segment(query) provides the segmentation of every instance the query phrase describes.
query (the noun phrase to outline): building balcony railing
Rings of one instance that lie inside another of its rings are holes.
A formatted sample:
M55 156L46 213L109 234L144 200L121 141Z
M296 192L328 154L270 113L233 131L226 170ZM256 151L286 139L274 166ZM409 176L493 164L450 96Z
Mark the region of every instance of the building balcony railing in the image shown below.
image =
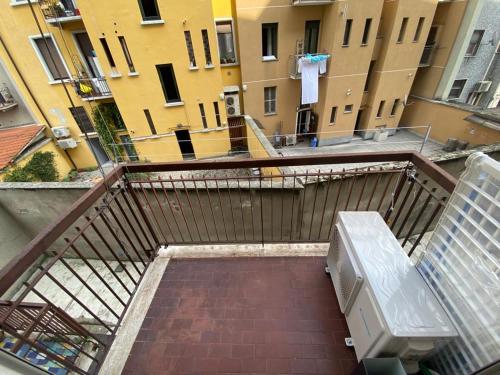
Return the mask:
M85 100L95 100L111 98L112 97L112 93L108 85L106 78L102 77L96 78L77 78L73 79L73 83L76 93Z
M289 74L290 78L295 79L301 79L301 73L299 67L299 65L300 59L306 56L305 54L300 54L302 55L290 55L289 60ZM320 77L324 76L328 74L329 65L329 61L327 61L326 64L326 72L324 73L320 73L319 75ZM318 55L324 55L322 54L309 54L313 56Z
M0 87L0 112L5 112L13 108L17 107L18 103L16 101L13 97L8 87L4 85Z
M419 67L428 67L432 65L432 61L433 59L436 46L434 45L426 45L424 48L419 65Z
M323 243L329 241L338 211L378 211L411 255L426 232L432 229L456 183L453 177L415 151L386 153L342 154L302 157L221 161L199 161L175 163L130 164L119 166L44 230L0 272L0 328L11 341L10 352L30 362L31 356L24 357L31 351L51 362L54 366L80 374L90 374L98 372L145 273L161 247L178 244ZM152 172L186 172L211 170L209 177L150 178ZM360 168L335 172L321 165L358 163ZM227 170L248 171L233 177L225 177ZM393 162L387 167L365 167L385 162ZM258 167L263 172L257 176L251 171ZM69 279L61 279L62 270L66 270Z
M317 5L325 5L334 3L334 0L292 0L292 5L297 6Z
M47 22L52 23L62 23L74 21L81 20L80 10L74 6L73 0L39 0L39 2L42 13L47 21Z

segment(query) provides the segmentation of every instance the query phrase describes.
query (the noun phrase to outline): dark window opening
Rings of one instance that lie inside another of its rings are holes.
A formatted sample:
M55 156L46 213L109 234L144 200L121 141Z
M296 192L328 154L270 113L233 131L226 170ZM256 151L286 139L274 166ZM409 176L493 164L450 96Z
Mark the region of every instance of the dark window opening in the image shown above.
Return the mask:
M116 66L115 62L112 55L107 42L105 38L100 38L100 41L104 50L106 56L109 63L112 68L115 68Z
M398 43L402 43L404 39L409 18L408 17L404 17L406 18L403 18L397 41Z
M221 64L232 64L236 63L236 54L234 42L232 21L217 21L216 24L216 29L219 49L220 61Z
M369 36L371 27L372 20L371 18L367 18L365 22L365 26L362 39L362 45L367 45L368 43Z
M215 113L216 123L218 127L221 127L221 118L219 108L218 102L213 102L214 108Z
M337 111L337 107L335 106L336 107L332 107L331 112L330 120L330 124L334 124L336 121Z
M423 27L425 19L424 17L420 17L418 23L417 27L413 41L416 42L420 39L421 34Z
M58 80L65 79L69 78L69 74L60 55L55 43L51 36L45 36L40 38L34 39L34 41L39 52L44 61L47 68L52 76L52 80Z
M203 103L199 103L200 114L201 116L203 127L204 129L208 128L208 127L205 110L204 105Z
M460 97L465 86L467 80L465 79L458 79L460 80L455 80L450 91L448 98L453 99L460 98Z
M175 131L176 137L178 141L179 147L183 157L183 159L191 159L195 158L194 148L193 147L189 131L187 130L177 130L179 131Z
M484 30L474 30L466 52L466 56L475 56L479 48L482 38L484 34Z
M91 120L83 106L82 108L80 105L79 107L75 107L69 108L70 111L78 126L82 132L83 133L90 133L95 132L95 130Z
M350 37L352 26L353 20L351 19L347 19L346 22L345 26L345 30L343 40L343 46L347 46L349 45Z
M383 117L382 116L385 104L385 101L381 101L378 109L376 117L379 118Z
M144 109L144 113L145 115L149 126L152 134L155 135L157 134L157 130L156 129L153 121L149 110L148 109Z
M400 99L395 99L393 105L392 109L391 110L391 116L395 116L400 102Z
M156 0L139 0L139 4L143 20L147 21L150 20L159 20L161 19L158 7L157 2Z
M190 68L194 68L197 66L195 57L193 45L191 36L190 31L184 31L186 45L188 53Z
M121 135L120 138L123 147L128 157L129 161L138 161L139 159L137 152L133 143L129 135Z
M212 64L212 59L211 55L210 46L209 40L208 31L204 29L204 30L200 31L202 32L202 37L204 49L206 64L207 66L211 66Z
M366 93L369 89L370 82L372 77L373 71L376 61L377 60L372 60L370 63L365 84L364 90Z
M119 36L119 41L123 51L128 67L130 72L133 73L136 71L127 45L125 38L123 36Z
M181 99L176 80L174 70L172 64L166 64L162 65L156 65L157 69L162 86L163 91L167 102L168 103L180 102Z
M262 26L262 57L268 57L276 59L278 56L277 47L278 27L278 23L263 23Z
M312 54L317 53L318 49L320 22L318 19L313 21L306 21L305 26L304 50L304 53L310 53Z

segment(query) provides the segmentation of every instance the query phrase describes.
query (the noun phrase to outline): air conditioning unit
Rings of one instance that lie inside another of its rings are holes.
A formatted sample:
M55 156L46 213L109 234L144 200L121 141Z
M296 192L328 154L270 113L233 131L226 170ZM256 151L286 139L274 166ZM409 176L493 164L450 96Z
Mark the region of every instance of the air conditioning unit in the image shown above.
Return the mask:
M457 332L440 304L429 287L415 268L382 218L377 212L339 212L333 237L327 259L328 268L340 306L345 315L358 360L383 356L399 356L409 373L418 371L417 361L432 351L438 341L443 341L457 336Z
M236 93L232 94L226 94L225 96L225 100L226 110L228 117L237 116L241 115L239 99L239 95Z
M292 146L296 144L297 142L297 136L295 135L286 135L285 138L285 145L288 146Z
M72 149L77 147L77 141L72 138L67 138L65 139L61 139L57 141L58 146L63 149Z
M474 86L474 87L473 91L476 92L480 93L482 92L486 92L490 89L492 82L490 81L478 81Z
M55 137L59 139L60 138L65 138L70 136L70 132L68 127L54 127L53 129L52 127L52 132Z

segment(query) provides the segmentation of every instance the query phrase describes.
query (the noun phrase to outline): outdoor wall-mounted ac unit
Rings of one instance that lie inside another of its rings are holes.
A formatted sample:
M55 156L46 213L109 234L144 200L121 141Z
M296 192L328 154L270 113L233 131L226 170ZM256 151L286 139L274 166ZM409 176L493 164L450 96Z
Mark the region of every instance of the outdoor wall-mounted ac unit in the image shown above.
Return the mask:
M334 234L327 259L328 270L332 279L341 309L345 314L358 360L383 356L396 356L401 358L408 372L418 371L417 361L434 350L436 342L457 336L457 332L440 304L429 287L413 265L378 212L339 212Z
M239 101L239 97L238 93L233 93L235 94L226 94L225 96L225 100L226 110L228 117L241 115L240 105Z
M60 138L65 138L70 136L70 132L68 127L61 126L63 127L55 127L51 129L55 137L59 139Z
M65 139L61 139L57 141L58 146L63 149L72 149L77 147L77 141L72 138L67 138Z
M474 86L473 92L479 92L477 93L486 92L490 89L492 82L490 81L478 81Z
M297 143L297 139L296 135L286 135L285 138L285 142L286 146L292 146L296 144Z

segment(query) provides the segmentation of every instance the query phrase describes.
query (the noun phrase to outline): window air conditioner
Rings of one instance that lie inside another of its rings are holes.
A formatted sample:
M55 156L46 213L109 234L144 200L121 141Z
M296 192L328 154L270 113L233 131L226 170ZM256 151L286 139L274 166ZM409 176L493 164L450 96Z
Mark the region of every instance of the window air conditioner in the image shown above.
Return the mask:
M473 91L476 92L480 93L482 92L486 92L490 89L492 82L490 81L478 81L474 86L474 87Z
M327 265L341 309L344 313L353 341L358 360L383 356L400 356L409 374L418 371L417 361L433 350L437 342L457 336L457 332L440 304L426 283L413 265L380 215L376 212L339 212L337 221L327 260Z
M77 141L72 138L67 138L65 139L61 139L57 141L58 146L63 149L72 149L77 147Z
M239 95L236 93L234 94L226 94L225 96L225 100L226 110L228 117L241 115L239 99Z
M285 142L286 146L292 146L296 144L297 143L297 139L296 135L286 135L285 138Z
M60 138L70 137L70 132L68 127L54 127L53 129L52 127L52 132L55 137L59 139Z

